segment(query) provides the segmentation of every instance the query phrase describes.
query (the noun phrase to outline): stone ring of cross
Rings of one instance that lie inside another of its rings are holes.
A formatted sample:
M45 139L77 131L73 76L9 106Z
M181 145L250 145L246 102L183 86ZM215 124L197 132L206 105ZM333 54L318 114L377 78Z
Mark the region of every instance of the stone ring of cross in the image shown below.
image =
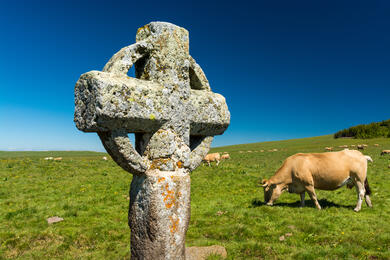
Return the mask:
M92 71L82 75L76 85L75 92L75 101L76 105L75 120L77 127L81 130L87 132L97 132L105 148L111 156L123 169L134 174L143 174L147 169L154 168L171 171L177 168L187 168L191 171L196 168L207 153L214 135L222 134L230 123L230 115L224 97L211 91L208 81L203 71L189 53L189 40L188 31L183 28L168 23L154 22L139 29L136 38L136 43L123 48L111 58L102 71ZM136 78L127 77L127 72L134 64ZM135 149L131 144L127 133L135 133Z

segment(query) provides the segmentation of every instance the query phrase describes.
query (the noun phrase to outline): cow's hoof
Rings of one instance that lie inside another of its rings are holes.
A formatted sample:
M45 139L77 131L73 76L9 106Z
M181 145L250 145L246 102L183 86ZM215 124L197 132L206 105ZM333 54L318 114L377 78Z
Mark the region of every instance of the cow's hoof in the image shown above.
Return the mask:
M271 206L273 206L273 203L269 203L271 202L267 203L266 205Z
M359 212L360 210L360 208L355 208L354 210L355 212Z

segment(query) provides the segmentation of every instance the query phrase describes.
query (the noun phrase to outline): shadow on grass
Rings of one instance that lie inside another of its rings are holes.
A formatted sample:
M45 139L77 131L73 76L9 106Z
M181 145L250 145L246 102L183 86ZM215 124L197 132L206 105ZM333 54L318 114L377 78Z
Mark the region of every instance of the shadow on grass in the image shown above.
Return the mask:
M322 208L336 207L337 208L353 208L353 206L340 205L333 202L329 201L326 199L320 199L318 201ZM300 206L300 201L295 201L297 202L290 203L286 203L282 202L282 203L275 202L273 206L276 207L284 207L299 208ZM258 199L253 199L251 205L251 207L256 207L267 206L264 202ZM311 207L315 208L315 206L312 200L305 200L305 207Z

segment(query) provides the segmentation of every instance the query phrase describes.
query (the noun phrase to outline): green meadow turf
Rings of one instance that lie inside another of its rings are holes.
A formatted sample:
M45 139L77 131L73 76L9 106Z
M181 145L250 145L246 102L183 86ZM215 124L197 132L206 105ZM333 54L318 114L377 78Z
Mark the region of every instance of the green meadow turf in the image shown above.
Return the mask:
M379 156L382 149L390 149L390 139L383 138L366 140L350 139L333 139L331 135L311 138L240 145L215 148L210 152L228 152L232 159L221 162L219 166L200 165L191 175L191 219L186 239L187 246L223 245L227 250L229 259L390 259L390 155ZM110 159L106 161L102 160L104 153L84 152L0 152L0 259L14 258L31 259L129 259L129 244L130 232L127 224L128 196L131 175L123 170ZM281 165L285 158L298 152L323 152L325 146L332 146L339 150L338 145L369 144L363 152L375 161L368 166L368 178L372 193L373 208L369 208L363 203L362 210L357 213L353 211L357 198L355 189L350 190L345 187L335 191L316 191L322 210L318 211L306 194L306 208L299 208L299 195L283 193L273 207L263 205L263 191L260 184L262 179L270 177ZM45 219L54 216L63 217L64 221L49 225ZM63 161L48 161L43 159L48 156L63 157ZM214 255L209 259L220 259Z

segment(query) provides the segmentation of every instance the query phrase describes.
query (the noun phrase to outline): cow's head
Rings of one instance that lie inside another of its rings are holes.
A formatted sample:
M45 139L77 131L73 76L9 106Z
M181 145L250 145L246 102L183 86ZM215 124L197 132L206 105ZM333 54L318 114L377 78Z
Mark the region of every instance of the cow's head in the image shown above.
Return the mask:
M262 184L263 189L264 187L264 196L265 202L266 204L271 206L276 199L278 199L282 192L281 185L277 185L270 182L269 180L263 179Z

